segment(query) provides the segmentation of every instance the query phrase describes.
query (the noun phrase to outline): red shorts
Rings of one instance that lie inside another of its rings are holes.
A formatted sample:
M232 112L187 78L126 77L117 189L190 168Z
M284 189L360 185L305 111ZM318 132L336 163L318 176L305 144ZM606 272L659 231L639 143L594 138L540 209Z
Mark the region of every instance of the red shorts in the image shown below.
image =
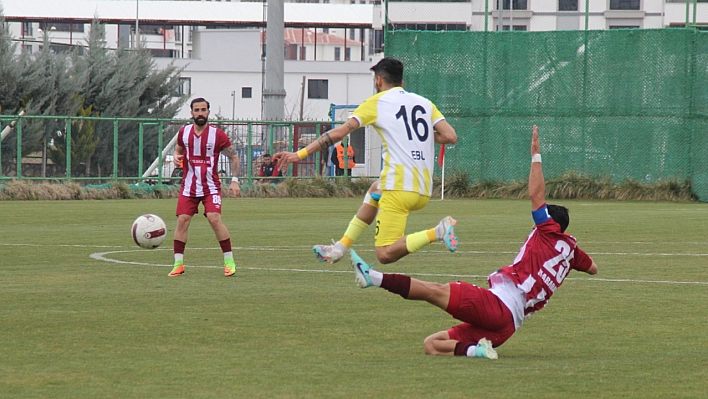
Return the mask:
M465 322L451 328L447 331L451 339L463 342L476 343L482 338L488 339L496 347L502 344L512 336L515 331L514 320L511 312L498 297L487 289L464 282L450 283L450 297L447 312L456 319Z
M209 213L217 213L221 214L221 203L222 199L220 194L214 194L201 197L188 197L180 194L178 200L176 214L177 216L184 214L192 216L198 213L198 207L200 202L204 204L204 214Z

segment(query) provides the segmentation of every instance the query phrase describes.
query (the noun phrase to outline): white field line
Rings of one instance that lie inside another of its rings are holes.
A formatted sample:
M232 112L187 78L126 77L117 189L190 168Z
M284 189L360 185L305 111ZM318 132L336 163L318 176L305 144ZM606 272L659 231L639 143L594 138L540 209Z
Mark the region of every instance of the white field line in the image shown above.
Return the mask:
M645 252L591 252L586 252L591 255L624 256L671 256L702 257L708 257L708 253L661 253L653 252L649 253ZM246 247L233 247L234 251L238 250L251 251L295 251L310 250L312 247L302 246L284 246L272 247L248 246ZM125 246L115 246L56 244L52 245L36 244L0 244L0 245L5 246L48 247L46 246L63 247L88 248L128 248ZM459 250L455 253L462 254L517 254L519 251L508 251L488 250L484 251L474 250ZM466 245L478 245L499 244L518 245L518 243L502 242L477 242L473 243L466 243ZM614 244L646 244L655 245L661 243L651 242L629 242L627 243L611 243ZM445 250L425 250L421 253L449 253ZM217 247L211 248L187 248L190 250L205 250L220 249ZM121 251L124 252L149 251L138 249L137 250ZM156 249L152 251L164 251L168 249ZM691 244L708 244L708 243L696 242ZM367 252L367 250L358 249L359 252Z
M615 279L593 278L572 278L565 278L568 280L607 282L619 282L638 283L661 284L698 285L708 285L708 282L692 281L652 280L630 279ZM99 252L91 254L90 258L98 260L121 264L155 267L172 267L172 264L154 264L141 262L125 261L113 259L106 256L120 253L139 252L143 250L134 250ZM351 270L309 269L277 268L259 267L245 267L237 266L237 269L242 270L272 271L285 272L318 273L343 273L350 274ZM396 271L386 270L390 273L404 273L413 276L436 277L462 278L477 279L486 279L486 275L445 274L437 273L412 273L404 271ZM216 269L220 269L224 266L190 266L187 267ZM198 250L206 249L213 250L216 248L191 248ZM245 248L233 248L236 249L254 249L252 246ZM271 248L265 250L275 250ZM258 249L263 250L263 248Z
M90 253L90 258L101 261L129 265L155 267L172 267L172 264L158 264L118 260L107 256L112 254L140 252L145 251L153 251L168 252L172 249L157 249L151 250L137 249ZM591 277L589 278L569 278L565 280L583 280L588 281L611 282L647 283L667 284L708 285L708 282L691 281L625 279L608 279ZM237 266L238 269L245 270L316 273L351 273L348 269L344 270L314 269L273 268L245 267ZM683 256L704 257L708 254L686 253L633 253L627 252L605 253L591 253L591 255L634 256ZM297 246L264 247L256 246L248 247L233 247L234 251L242 250L251 251L297 251L310 250L311 247ZM486 279L487 275L444 274L436 273L411 273L407 271L398 271L386 270L391 273L404 273L416 276ZM49 245L39 244L0 244L2 246L41 247L49 246L56 247L91 248L126 248L126 246L74 245L64 244ZM515 254L518 252L506 251L458 251L456 253L481 254ZM224 266L190 265L187 267L216 269L220 269ZM216 250L220 248L214 247L212 248L187 248L191 250ZM449 251L423 251L435 253L446 253ZM373 250L357 250L361 252L373 252ZM502 244L510 244L512 243L498 242ZM490 244L488 242L479 244Z

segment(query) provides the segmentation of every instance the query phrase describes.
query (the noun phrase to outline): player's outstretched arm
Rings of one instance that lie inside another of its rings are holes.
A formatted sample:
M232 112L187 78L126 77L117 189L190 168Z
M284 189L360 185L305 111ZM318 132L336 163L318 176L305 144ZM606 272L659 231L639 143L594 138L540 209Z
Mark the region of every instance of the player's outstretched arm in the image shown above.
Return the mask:
M528 185L529 195L531 200L532 210L538 210L545 202L545 183L542 168L540 149L540 143L538 135L538 127L534 124L533 129L531 145L531 154L532 158Z
M297 152L281 152L274 155L273 160L277 162L277 168L282 171L285 171L290 163L294 163L304 159L309 155L316 152L328 150L335 143L342 140L346 136L361 126L356 118L349 118L346 123L326 132L316 140Z

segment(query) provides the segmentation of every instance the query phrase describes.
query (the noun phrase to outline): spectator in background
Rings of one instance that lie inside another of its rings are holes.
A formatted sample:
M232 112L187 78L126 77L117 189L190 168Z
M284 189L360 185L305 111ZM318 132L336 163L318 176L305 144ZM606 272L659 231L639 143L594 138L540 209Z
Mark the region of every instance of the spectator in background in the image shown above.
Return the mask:
M277 165L272 159L271 155L268 153L264 153L262 156L262 162L259 169L259 177L277 177L281 176L280 171L277 167ZM267 183L279 183L281 179L263 179L260 181Z
M344 149L343 144L341 141L335 145L332 152L331 160L335 167L335 176L344 176L345 163L344 156L345 152ZM348 144L346 152L347 158L347 176L352 177L352 170L355 166L355 154L352 146Z

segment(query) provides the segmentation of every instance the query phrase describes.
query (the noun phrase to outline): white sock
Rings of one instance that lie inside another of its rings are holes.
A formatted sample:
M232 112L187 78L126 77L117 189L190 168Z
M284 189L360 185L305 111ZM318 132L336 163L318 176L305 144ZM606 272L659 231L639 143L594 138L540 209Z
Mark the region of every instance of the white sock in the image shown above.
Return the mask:
M380 287L382 283L383 277L383 273L380 272L370 268L369 272L369 276L371 280L373 285Z
M468 347L466 354L467 357L476 357L475 355L476 349L476 345L472 345Z
M184 254L182 253L175 253L174 256L175 262L182 261L183 263Z
M435 228L436 239L439 241L442 241L444 237L445 233L443 222L441 221Z
M346 254L348 251L349 250L345 245L338 241L334 244L333 248L343 254Z
M225 259L232 258L233 258L233 254L232 251L228 251L230 252L224 252L223 254Z

